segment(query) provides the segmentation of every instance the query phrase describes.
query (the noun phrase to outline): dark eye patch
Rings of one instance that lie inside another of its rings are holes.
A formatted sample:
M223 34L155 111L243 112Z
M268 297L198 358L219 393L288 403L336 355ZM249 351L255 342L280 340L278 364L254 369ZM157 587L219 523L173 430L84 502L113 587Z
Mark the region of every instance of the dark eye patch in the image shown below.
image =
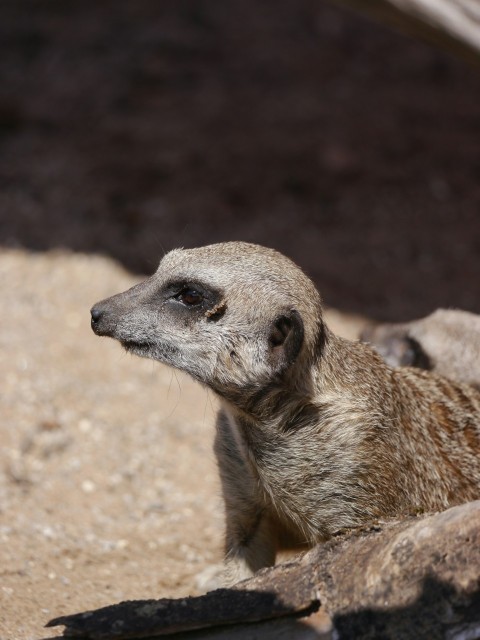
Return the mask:
M210 309L214 309L217 304L223 299L223 295L221 291L208 287L198 281L192 280L175 280L167 284L163 290L163 298L166 303L173 303L179 312L187 312L190 318L192 312L203 314Z

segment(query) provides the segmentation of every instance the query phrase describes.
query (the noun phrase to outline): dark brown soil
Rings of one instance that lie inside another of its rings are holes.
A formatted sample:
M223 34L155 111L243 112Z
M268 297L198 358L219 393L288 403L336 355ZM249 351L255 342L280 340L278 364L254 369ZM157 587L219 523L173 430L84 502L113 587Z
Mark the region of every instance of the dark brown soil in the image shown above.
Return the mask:
M245 239L277 247L301 263L315 279L329 305L393 321L422 315L439 306L455 306L480 311L477 289L480 273L480 79L478 71L427 47L317 0L134 0L48 0L9 1L2 3L0 19L0 243L40 250L56 247L109 254L137 273L153 271L163 250L229 239Z

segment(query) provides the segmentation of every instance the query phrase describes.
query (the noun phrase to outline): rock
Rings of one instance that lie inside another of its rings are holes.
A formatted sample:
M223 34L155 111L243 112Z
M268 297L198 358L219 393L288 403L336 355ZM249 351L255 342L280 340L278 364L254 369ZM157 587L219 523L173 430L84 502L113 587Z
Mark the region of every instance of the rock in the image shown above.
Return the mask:
M480 501L475 501L435 515L384 526L380 530L335 540L313 550L305 558L314 568L321 602L331 616L338 638L361 640L384 638L407 639L480 638Z
M242 582L231 589L221 589L197 598L122 603L91 612L58 618L46 626L66 625L66 634L95 639L111 639L136 638L222 625L242 625L241 635L238 627L223 631L207 630L195 634L194 638L272 638L276 637L307 638L333 637L339 640L367 640L393 638L401 640L474 639L480 636L480 500L438 514L375 525L368 530L357 530L334 538L295 560L258 573L254 578ZM303 623L284 621L243 626L248 621L259 621L279 616L304 615L318 608L318 599L322 609Z

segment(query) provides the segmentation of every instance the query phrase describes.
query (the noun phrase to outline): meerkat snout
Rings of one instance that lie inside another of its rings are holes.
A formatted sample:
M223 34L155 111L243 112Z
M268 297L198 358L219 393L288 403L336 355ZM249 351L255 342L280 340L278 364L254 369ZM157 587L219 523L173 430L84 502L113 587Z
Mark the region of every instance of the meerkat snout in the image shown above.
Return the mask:
M95 334L99 336L106 336L111 335L114 323L111 316L108 312L108 308L102 303L97 303L91 310L91 327Z
M233 581L273 563L278 548L324 540L343 528L360 526L378 519L440 509L480 497L480 393L473 388L416 368L390 368L369 345L345 340L333 334L324 323L320 295L311 280L294 263L274 250L245 243L224 243L195 249L170 251L162 260L156 273L145 282L95 305L91 311L92 327L96 334L114 337L130 352L181 369L212 389L221 400L215 442L226 512L225 558Z

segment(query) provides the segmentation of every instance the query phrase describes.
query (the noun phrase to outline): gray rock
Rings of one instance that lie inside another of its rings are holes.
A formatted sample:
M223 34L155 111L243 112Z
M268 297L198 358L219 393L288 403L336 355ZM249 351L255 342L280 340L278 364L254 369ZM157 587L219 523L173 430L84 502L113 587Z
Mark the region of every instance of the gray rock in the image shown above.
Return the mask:
M480 501L474 501L440 513L396 522L380 523L368 529L352 531L334 538L293 561L266 570L228 590L223 589L200 597L178 600L146 601L143 611L155 611L155 625L148 615L143 619L131 615L139 610L139 602L124 603L84 614L63 617L50 622L48 626L66 625L66 634L88 638L121 639L170 634L176 630L183 632L182 637L190 637L186 630L204 628L190 636L197 639L258 638L331 638L337 640L474 640L480 637ZM320 610L300 622L287 617L308 614L318 606L321 602ZM178 614L179 606L182 610L180 626L171 622ZM260 622L281 615L285 619L268 622ZM248 626L242 623L256 621Z

